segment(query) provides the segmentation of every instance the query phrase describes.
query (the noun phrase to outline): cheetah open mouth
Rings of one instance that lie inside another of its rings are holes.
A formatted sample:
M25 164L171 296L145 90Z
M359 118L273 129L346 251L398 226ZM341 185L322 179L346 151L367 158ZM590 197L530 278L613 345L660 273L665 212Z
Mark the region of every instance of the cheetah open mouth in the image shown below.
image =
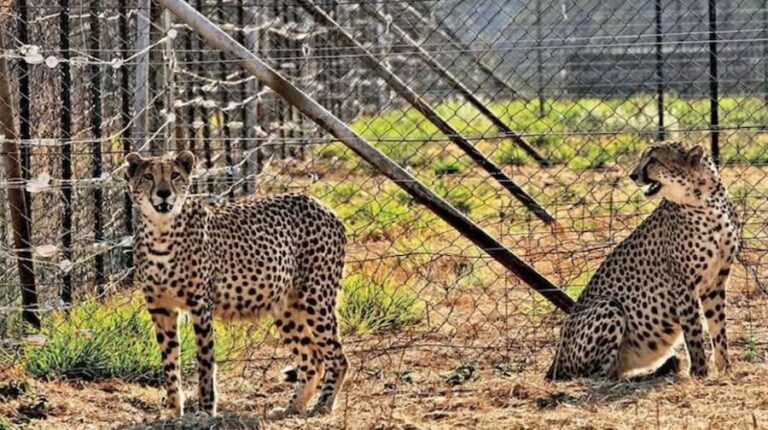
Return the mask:
M658 193L662 187L660 183L655 181L651 181L649 186L648 186L644 192L644 196L648 197L652 196Z
M172 205L169 204L165 202L155 205L153 205L154 209L159 213L164 214L169 213L173 209Z

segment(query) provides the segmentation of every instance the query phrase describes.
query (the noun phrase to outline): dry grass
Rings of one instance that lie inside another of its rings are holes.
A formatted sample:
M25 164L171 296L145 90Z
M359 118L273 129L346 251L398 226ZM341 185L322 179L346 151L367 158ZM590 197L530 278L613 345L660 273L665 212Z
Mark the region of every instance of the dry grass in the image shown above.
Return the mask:
M497 376L482 370L478 380L453 387L446 384L433 357L419 354L410 357L417 380L407 384L395 377L379 379L360 369L360 362L341 398L335 417L299 418L271 422L263 419L264 411L277 402L286 401L287 387L268 379L260 388L244 379L230 379L222 384L221 417L212 420L192 414L182 420L164 419L159 390L113 381L83 385L58 382L32 384L35 395L44 395L51 407L46 419L33 421L29 428L68 429L124 428L137 429L254 429L260 424L263 429L387 429L632 428L762 428L768 426L768 393L764 390L768 376L768 366L738 360L729 374L704 380L692 380L684 377L660 379L641 383L584 381L569 383L546 383L538 371L529 371L509 377ZM17 400L3 403L0 409L12 420L19 420L18 408L22 402Z

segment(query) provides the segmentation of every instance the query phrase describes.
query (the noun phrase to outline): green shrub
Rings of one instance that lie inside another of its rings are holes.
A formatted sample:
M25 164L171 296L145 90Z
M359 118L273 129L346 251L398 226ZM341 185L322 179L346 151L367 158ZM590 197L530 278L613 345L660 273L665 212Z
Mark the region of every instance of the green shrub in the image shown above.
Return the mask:
M356 274L348 277L342 283L342 292L339 310L341 327L344 331L368 334L400 329L408 325L417 323L422 317L424 303L405 288L396 288L387 281L380 282L367 275Z

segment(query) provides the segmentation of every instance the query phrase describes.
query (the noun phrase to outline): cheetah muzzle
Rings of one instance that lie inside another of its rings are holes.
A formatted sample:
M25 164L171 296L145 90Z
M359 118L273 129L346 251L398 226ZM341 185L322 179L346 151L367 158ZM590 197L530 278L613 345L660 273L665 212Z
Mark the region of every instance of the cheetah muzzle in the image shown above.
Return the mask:
M328 208L310 197L294 194L246 200L213 206L189 196L190 177L195 163L195 156L187 150L175 156L143 158L136 153L126 156L126 177L139 216L134 243L134 278L141 287L153 322L162 359L167 402L177 415L184 414L184 397L181 387L178 317L180 311L188 311L194 329L201 409L211 415L216 415L217 403L213 319L257 319L270 315L295 361L289 378L296 388L286 408L275 408L270 415L277 418L301 413L319 388L319 395L308 413L315 414L330 412L345 378L348 363L342 348L335 309L344 263L346 239L343 223Z
M703 147L697 146L687 149L675 142L655 144L646 149L629 176L638 186L645 187L644 195L661 199L660 205L634 231L611 252L595 273L565 321L553 362L546 375L548 379L569 379L583 377L613 378L674 372L678 369L675 346L684 341L688 353L691 373L695 376L707 376L709 366L708 348L714 350L714 365L720 372L729 366L725 313L726 282L739 247L740 223L716 168L704 155Z

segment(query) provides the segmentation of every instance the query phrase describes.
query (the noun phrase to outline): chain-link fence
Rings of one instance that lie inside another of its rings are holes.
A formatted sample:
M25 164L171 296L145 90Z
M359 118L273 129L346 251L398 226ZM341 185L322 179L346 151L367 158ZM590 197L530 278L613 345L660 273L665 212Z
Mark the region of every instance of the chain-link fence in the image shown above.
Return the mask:
M444 221L326 132L155 3L145 0L17 0L3 23L20 151L22 182L3 177L3 189L21 185L29 205L22 212L30 227L32 259L17 262L8 205L0 208L0 361L40 376L84 378L117 377L156 383L161 370L157 356L130 362L100 355L105 350L149 351L154 349L149 320L131 283L131 250L134 215L123 177L123 156L128 152L158 153L189 148L199 157L192 191L213 203L289 191L307 192L332 207L344 220L350 239L340 312L346 345L359 381L391 379L405 386L416 368L423 377L460 383L486 371L491 378L544 370L554 348L562 313ZM765 313L766 208L768 65L768 10L764 0L597 1L435 0L340 1L196 0L188 2L380 150L574 298L606 254L654 208L625 175L646 144L664 138L710 147L744 222L744 250L729 285L729 321L737 349L761 359L767 337L755 318ZM221 384L249 378L285 360L268 325L220 327ZM21 317L23 288L35 288L25 304L37 308L42 327L33 337ZM192 343L187 343L186 364L193 366Z

